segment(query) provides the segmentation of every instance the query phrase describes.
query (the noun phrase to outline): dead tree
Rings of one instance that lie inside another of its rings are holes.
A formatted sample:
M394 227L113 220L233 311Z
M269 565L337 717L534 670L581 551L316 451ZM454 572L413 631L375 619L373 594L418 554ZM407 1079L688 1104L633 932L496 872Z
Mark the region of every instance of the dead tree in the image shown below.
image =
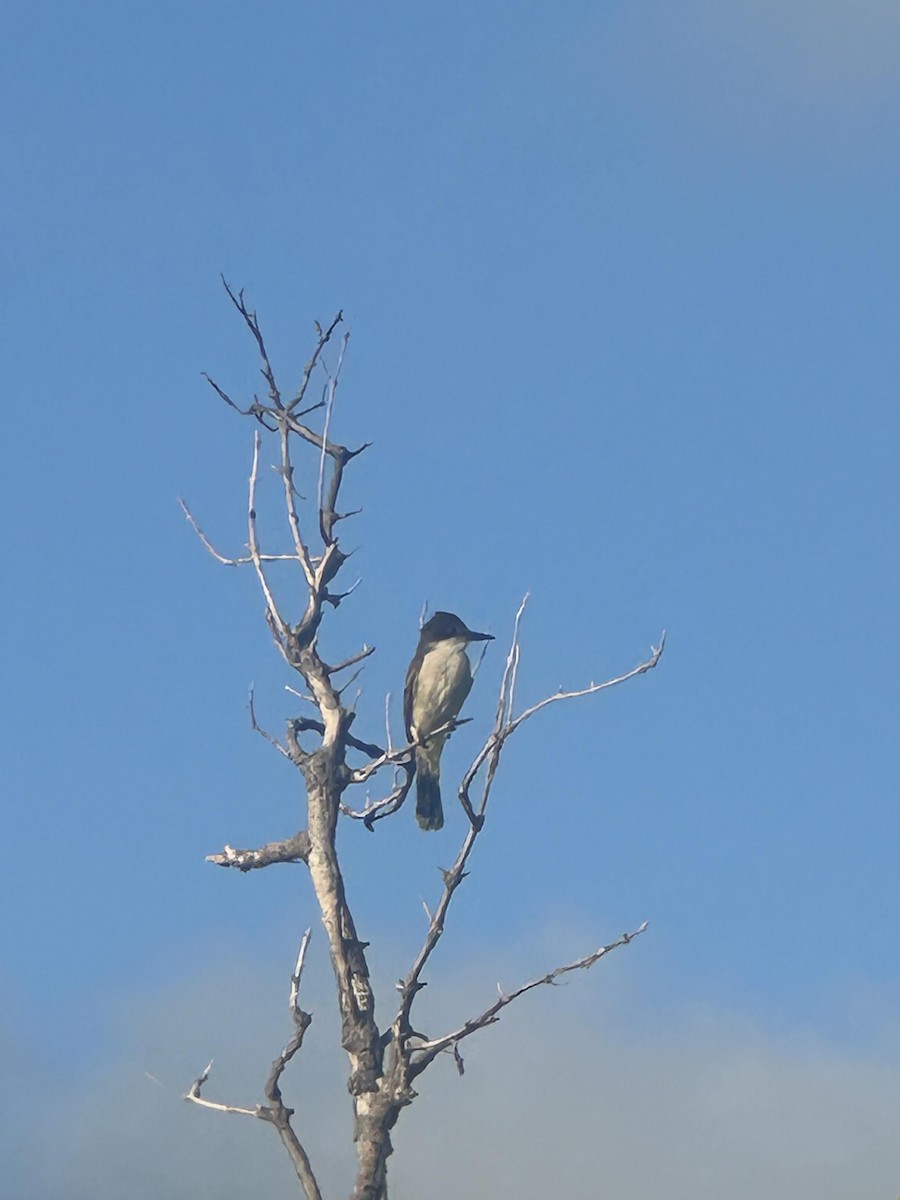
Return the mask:
M248 495L246 553L234 558L222 555L210 543L182 500L185 516L208 551L221 563L253 569L265 601L266 622L281 656L303 681L302 697L317 714L289 719L283 741L262 730L250 700L252 726L298 769L306 787L307 827L285 840L254 849L236 849L228 845L207 860L244 872L286 862L303 864L309 872L329 946L341 1020L341 1042L348 1059L358 1170L352 1200L386 1200L391 1132L403 1109L416 1098L415 1082L440 1053L450 1052L462 1074L460 1042L498 1020L504 1008L527 992L575 970L588 968L645 930L646 923L577 960L555 968L496 999L449 1031L427 1039L414 1031L413 1010L427 968L441 938L454 897L485 824L493 784L506 742L524 722L552 703L601 692L653 669L662 655L664 636L646 660L619 677L552 695L517 713L515 703L524 599L516 615L491 730L459 784L458 796L468 827L453 865L443 873L443 889L418 954L398 986L397 1006L387 1024L378 1024L366 953L349 904L335 837L340 819L362 820L369 829L401 809L413 781L415 744L393 745L389 726L385 746L354 734L355 713L343 698L355 675L344 676L375 651L369 644L335 664L322 659L316 638L327 609L337 609L352 589L340 591L336 580L346 559L337 535L338 524L352 514L338 509L344 470L368 445L350 449L331 440L331 420L349 335L340 333L341 312L326 327L316 326L317 340L296 392L287 399L279 389L255 312L226 284L229 297L257 345L267 395L242 408L207 375L208 383L228 406L255 422ZM301 1047L312 1017L300 1007L300 984L310 930L304 933L290 984L290 1010L295 1032L273 1063L265 1084L266 1103L248 1109L214 1102L201 1093L210 1071L202 1071L185 1098L218 1111L242 1113L272 1123L289 1155L307 1200L321 1200L322 1194L307 1153L292 1125L293 1110L284 1104L281 1091L282 1072ZM262 548L257 534L257 490L263 446L273 446L281 479L289 550L274 552ZM304 581L299 616L288 614L277 601L268 580L275 562L294 562ZM294 450L304 445L312 450L315 501L307 515L295 482ZM345 799L352 789L378 778L386 779L384 797L356 808ZM333 366L326 365L326 348L336 350ZM459 720L436 732L453 732ZM318 413L318 430L308 419Z

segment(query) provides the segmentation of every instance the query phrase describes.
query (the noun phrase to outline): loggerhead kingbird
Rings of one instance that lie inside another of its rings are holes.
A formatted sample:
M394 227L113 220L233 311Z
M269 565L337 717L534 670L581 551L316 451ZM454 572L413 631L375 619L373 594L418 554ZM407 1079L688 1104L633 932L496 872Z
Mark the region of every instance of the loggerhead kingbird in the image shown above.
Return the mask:
M444 825L439 781L440 757L449 730L432 737L427 736L456 718L472 686L471 668L466 648L469 642L493 640L493 635L470 631L456 614L437 611L422 627L417 648L407 673L404 695L404 717L407 735L411 741L425 742L415 750L417 796L416 815L420 827L425 830L438 830Z

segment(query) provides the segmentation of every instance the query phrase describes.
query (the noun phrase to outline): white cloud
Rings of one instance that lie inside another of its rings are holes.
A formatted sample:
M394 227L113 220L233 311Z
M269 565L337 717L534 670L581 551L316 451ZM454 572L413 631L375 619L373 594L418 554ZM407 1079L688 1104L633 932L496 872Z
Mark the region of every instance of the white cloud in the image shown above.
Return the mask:
M900 1108L900 1068L833 1048L811 1045L800 1035L775 1039L736 1021L695 1021L643 1040L633 1027L627 1034L599 1023L558 1010L558 996L550 993L501 1029L486 1032L464 1081L454 1087L442 1082L439 1096L419 1103L398 1137L397 1200L412 1200L430 1162L447 1182L429 1189L435 1200L458 1195L451 1184L463 1163L469 1177L462 1194L526 1197L556 1194L579 1200L607 1193L642 1200L751 1200L811 1196L821 1200L893 1198L900 1190L900 1155L897 1151L896 1115Z
M817 1200L892 1200L900 1191L896 1125L900 1104L900 1069L897 1062L812 1042L801 1034L771 1036L734 1017L672 1019L666 1031L646 1035L628 1011L621 986L598 1008L604 988L600 970L570 985L523 999L500 1024L470 1040L462 1080L449 1062L438 1062L421 1082L421 1097L398 1124L391 1170L393 1200L487 1195L527 1200L552 1194L587 1200L605 1193L637 1200L775 1200L814 1195ZM123 1004L120 1051L79 1086L62 1088L43 1072L43 1101L22 1069L19 1080L18 1200L188 1200L296 1196L296 1185L272 1130L259 1121L205 1112L184 1103L179 1095L213 1052L218 1061L208 1088L209 1096L251 1106L259 1097L258 1086L287 1028L283 994L272 994L272 966L245 974L213 972L148 999ZM308 1044L285 1089L329 1195L348 1194L353 1171L348 1112L325 980L312 980L310 1005L316 1013ZM484 997L484 970L474 966L438 1007L459 1016L461 995Z

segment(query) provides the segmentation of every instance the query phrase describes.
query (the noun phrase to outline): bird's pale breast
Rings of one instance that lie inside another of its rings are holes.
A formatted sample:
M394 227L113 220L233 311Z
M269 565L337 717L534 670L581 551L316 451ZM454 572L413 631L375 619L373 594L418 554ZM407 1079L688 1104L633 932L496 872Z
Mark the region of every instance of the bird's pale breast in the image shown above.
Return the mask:
M427 650L419 673L413 699L412 713L414 726L424 734L445 724L458 714L472 686L471 668L463 640L447 639L436 643Z

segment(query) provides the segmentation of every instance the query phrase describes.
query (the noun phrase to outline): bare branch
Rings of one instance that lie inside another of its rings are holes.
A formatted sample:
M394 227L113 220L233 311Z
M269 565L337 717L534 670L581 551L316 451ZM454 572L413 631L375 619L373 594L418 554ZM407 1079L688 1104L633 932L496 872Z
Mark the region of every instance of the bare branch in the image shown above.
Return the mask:
M280 393L278 389L255 311L251 311L246 308L243 297L243 288L236 295L222 275L222 283L229 297L256 341L262 362L262 373L268 385L270 398L278 409L282 409L283 405Z
M443 872L444 888L421 948L408 974L399 986L401 1003L393 1026L396 1040L400 1043L410 1028L410 1015L415 996L422 986L420 979L425 966L443 934L445 918L454 894L466 875L465 867L479 833L483 826L489 790L483 796L479 811L475 812L468 795L471 782L487 755L494 749L498 760L502 742L502 735L510 688L517 668L521 618L528 598L527 594L520 605L515 618L512 642L501 681L494 730L465 775L459 789L459 798L469 820L469 827L455 861L450 869Z
M202 372L202 376L216 392L221 399L229 406L242 415L250 415L250 410L242 410L231 398L206 372Z
M423 903L428 924L424 940L400 988L399 1009L389 1031L378 1027L365 943L359 936L348 900L336 841L339 814L363 821L369 830L402 806L414 781L416 743L396 747L391 737L388 699L385 706L386 748L353 736L354 706L346 698L365 659L375 650L368 645L331 666L321 658L317 637L326 606L336 607L354 590L335 581L348 556L338 544L337 523L353 513L337 511L345 467L369 445L352 449L331 440L335 405L349 337L344 333L333 372L323 354L343 317L340 311L325 330L316 322L317 341L294 398L283 401L255 313L223 278L226 293L256 342L269 395L241 408L207 375L207 380L222 401L278 436L280 451L274 468L281 476L292 554L266 554L258 543L256 501L262 435L255 433L248 489L248 555L230 558L216 551L182 501L182 510L207 551L226 566L253 565L264 599L267 625L282 656L304 679L296 696L316 706L315 715L290 718L281 741L258 724L251 688L248 704L252 728L302 771L306 792L307 828L286 839L243 851L227 845L207 861L244 872L279 863L306 863L328 942L340 1016L340 1039L348 1061L348 1088L354 1108L353 1132L359 1167L353 1200L387 1200L386 1162L392 1151L391 1132L402 1109L416 1097L411 1082L439 1053L451 1054L460 1074L464 1068L458 1044L473 1032L497 1021L506 1005L538 986L551 985L571 970L590 967L612 949L629 941L646 927L507 993L454 1031L430 1040L413 1030L411 1012L430 959L441 939L453 896L467 874L470 856L484 824L493 783L505 743L521 724L552 702L597 693L653 668L663 651L663 642L646 661L618 678L550 696L515 715L516 692L521 658L520 627L527 596L518 608L491 732L463 776L458 795L469 824L452 867L442 871L443 887L436 907ZM209 1067L187 1093L191 1101L221 1111L253 1115L274 1125L309 1200L322 1200L309 1160L293 1129L280 1089L281 1078L300 1048L311 1018L300 1006L301 979L310 933L305 931L291 979L289 1002L294 1033L271 1065L265 1086L266 1104L248 1110L204 1100L201 1090L209 1075ZM283 617L268 578L272 562L295 561L306 584L305 608L297 621L292 608ZM314 449L316 521L295 482L294 458L300 456L292 436ZM367 783L386 767L392 785L388 794L356 810L343 802L348 787ZM455 719L430 735L446 737L466 721ZM304 422L307 416L322 408L321 433ZM364 766L353 764L352 751L365 755ZM334 680L344 671L352 676L340 687ZM477 781L481 795L471 797Z
M359 784L367 782L373 775L386 766L402 766L409 762L413 755L416 743L410 743L401 748L390 751L381 751L368 763L351 771L350 776L350 784Z
M249 479L248 508L248 538L250 554L267 606L267 616L270 626L277 637L280 648L284 651L289 628L281 616L268 584L261 559L256 530L256 511L255 504L261 439L258 430L254 435L252 467Z
M339 699L343 700L344 694L347 690L360 675L365 668L359 666L357 669L342 686L336 689L336 693ZM351 710L355 710L356 704L361 694L361 689L357 694L351 707Z
M330 441L330 425L320 434L302 422L305 415L324 405L302 403L323 349L341 318L339 313L326 332L317 326L318 344L306 368L300 390L287 406L283 403L255 312L225 283L228 296L256 340L269 390L269 405L255 397L246 412L281 439L280 471L295 560L303 571L309 592L304 613L295 625L281 613L266 574L267 557L258 543L256 503L261 439L255 434L248 492L248 550L265 602L266 622L281 654L302 676L320 719L295 718L288 723L285 736L287 754L305 776L308 828L285 842L268 844L260 850L237 850L229 846L210 861L244 871L279 862L302 860L307 864L327 937L341 1017L341 1042L349 1062L348 1086L354 1105L354 1132L360 1167L356 1195L361 1200L385 1200L385 1165L391 1149L389 1132L408 1096L382 1090L383 1041L375 1017L365 942L358 937L347 900L335 839L340 797L348 782L347 750L354 749L376 759L383 749L354 737L350 730L355 714L345 705L317 648L316 636L326 604L337 607L349 592L330 589L346 558L333 531L340 519L337 504L345 466L365 448L351 449ZM323 549L318 555L303 538L290 444L291 434L331 459L330 474L320 468L318 520ZM256 1113L276 1126L308 1195L317 1200L318 1192L278 1091L280 1075L299 1042L309 1017L295 1006L295 1037L274 1065L268 1081L269 1105ZM333 402L344 359L345 337L334 374L329 374L324 407ZM318 733L318 745L309 751L299 744L304 731Z
M591 695L618 685L647 672L657 665L665 649L666 631L661 634L659 646L651 646L651 653L647 660L621 675L599 683L592 683L585 688L569 691L559 691L528 708L517 717L509 722L504 730L504 739L517 729L522 723L537 712L554 702Z
M292 756L287 748L272 735L262 727L258 723L255 712L254 697L254 689L252 685L250 686L248 700L248 709L250 717L252 729L259 734L282 755L290 760Z
M329 444L328 437L335 393L339 383L350 333L345 333L342 339L338 361L333 374L329 376L325 423L322 441L323 448L320 463L318 502L320 533L323 541L327 546L334 541L334 526L338 520L345 518L348 514L338 515L337 510L337 502L345 466L365 447L339 455L327 450L332 458L332 471L327 497L323 503L322 489L324 480L324 453Z
M360 662L375 652L376 647L365 644L360 651L335 665L324 664L328 674L332 675Z
M329 377L326 389L325 412L319 464L317 487L317 506L320 517L320 531L323 541L328 542L324 531L323 518L324 480L325 472L326 448L328 441L337 381L335 377Z
M316 323L318 342L311 357L305 365L301 382L297 392L288 405L288 411L293 412L304 399L312 373L325 346L331 338L336 328L343 318L343 312L339 311L325 331ZM319 402L311 408L303 411L308 412L323 405ZM298 412L298 416L305 414Z
M323 1200L308 1155L290 1125L290 1118L293 1114L293 1110L285 1108L287 1116L283 1121L273 1123L286 1150L302 1186L307 1200ZM261 1107L257 1115L262 1119L269 1120L265 1108Z
M306 953L311 936L311 928L307 928L303 934L295 966L290 983L289 1008L295 1027L295 1032L282 1051L274 1061L265 1086L267 1098L273 1101L273 1095L278 1098L276 1102L280 1103L279 1080L288 1063L301 1047L304 1033L311 1022L311 1016L303 1012L299 1003L299 991Z
M207 861L223 867L235 868L243 872L266 867L278 863L295 863L308 861L310 846L308 834L303 830L288 839L270 842L258 849L239 849L226 845L221 853L205 856Z
M396 776L392 791L385 797L377 801L369 803L361 810L356 810L342 802L339 809L344 815L357 820L361 820L372 831L374 821L391 815L402 807L411 787L414 777L414 766L412 762L397 763L398 768L404 772L404 778L398 782Z
M306 951L311 937L311 928L307 928L302 938L294 970L291 979L291 987L289 999L289 1006L292 1012L298 1011L299 1005L299 990L305 958Z
M465 1072L465 1068L463 1059L456 1043L455 1042L451 1048L458 1074L461 1078Z
M343 592L328 592L323 595L323 600L325 600L335 608L339 606L340 602L352 594L361 583L361 579L358 579ZM353 552L352 551L345 555L345 560L350 557Z
M232 566L252 565L253 559L249 556L237 558L227 557L219 553L206 537L190 511L184 499L179 496L179 504L186 518L204 546L215 559L223 565ZM272 554L261 554L259 560L266 563L280 561L295 561L295 555L291 554L276 555Z
M296 505L296 490L293 483L293 469L290 453L290 433L286 424L281 421L279 429L282 462L280 473L283 479L286 511L294 545L296 557L302 568L308 585L313 588L315 579L309 552L301 534L299 518Z
M186 518L204 546L216 560L225 565L233 566L252 561L248 558L242 559L229 558L220 554L208 540L196 521L183 498L179 497L179 504Z
M650 658L622 676L575 692L560 692L533 706L516 718L511 717L520 660L520 630L521 620L528 598L526 594L517 610L512 639L499 690L494 729L464 775L459 788L459 799L469 820L469 827L455 861L450 869L443 872L444 888L420 950L407 976L399 983L400 1005L393 1026L395 1041L403 1045L409 1033L411 1012L415 997L423 985L420 976L443 934L445 920L454 894L466 875L466 865L484 821L493 782L505 742L524 720L553 701L589 694L614 686L649 670L657 664L664 648L664 634L659 648L653 647ZM488 766L477 809L470 799L470 788L484 763Z
M390 705L391 695L389 691L385 696L385 728L387 752L392 753L393 749L391 728L390 719Z
M520 657L520 627L525 608L529 599L529 593L526 593L521 602L514 620L514 629L512 643L505 674L506 694L505 712L502 720L505 724L511 717L513 709Z
M363 822L369 830L373 830L374 822L393 814L402 806L410 790L415 774L413 754L416 745L411 743L401 748L393 747L390 725L390 692L385 696L385 718L387 750L379 753L370 764L351 773L350 783L363 783L386 764L394 767L394 783L390 794L376 801L367 803L363 809L357 810L344 803L340 803L340 810L343 815ZM456 727L457 722L450 722L438 732ZM398 780L398 770L403 772L403 778Z
M456 717L449 720L442 725L429 732L427 736L390 751L380 751L376 760L351 773L350 782L356 784L364 782L385 765L403 766L412 755L416 747L424 745L430 740L446 734L448 736L464 725L471 723L472 718L462 718Z
M295 736L298 732L314 731L324 736L325 732L325 723L314 718L297 717L292 719L289 723L289 731L292 730ZM347 732L345 738L347 746L354 748L374 759L382 756L383 752L377 745L364 742Z
M504 993L498 985L498 999L479 1014L451 1033L415 1046L412 1052L415 1057L410 1069L410 1077L415 1078L443 1050L457 1046L460 1041L477 1031L497 1022L503 1009L518 998L537 987L554 984L559 977L576 970L588 969L613 950L628 944L648 928L646 920L635 930L585 956L551 971L517 988L509 993Z
M540 701L515 717L511 715L520 660L520 621L527 599L527 594L521 604L516 617L513 638L499 692L496 723L493 731L463 777L459 791L460 801L470 820L483 822L486 808L503 747L508 739L524 721L552 703L594 694L626 682L654 668L664 652L666 635L662 633L659 646L651 646L651 654L646 660L620 676L576 690L558 692ZM472 804L469 793L472 784L486 760L488 766L477 812Z
M208 1078L212 1065L212 1060L184 1096L186 1100L216 1111L251 1116L273 1124L294 1165L295 1171L308 1200L323 1200L308 1156L290 1123L295 1111L284 1105L280 1087L280 1078L287 1065L301 1048L306 1031L312 1020L311 1014L304 1012L299 1005L299 990L306 951L312 931L307 929L302 939L297 960L291 979L289 1005L295 1032L273 1063L265 1085L265 1093L269 1105L257 1105L254 1110L210 1101L202 1097L201 1090Z
M321 1193L307 1154L291 1125L293 1110L284 1105L280 1087L280 1078L288 1064L301 1048L305 1034L313 1018L299 1006L299 991L305 957L312 930L307 928L302 939L290 986L289 1008L294 1027L294 1033L280 1054L273 1062L265 1087L268 1106L259 1106L258 1115L275 1126L293 1164L298 1177L308 1200L321 1200Z
M216 1111L257 1117L258 1113L256 1109L248 1109L210 1101L202 1097L201 1090L208 1079L213 1065L212 1059L207 1066L192 1084L188 1092L184 1094L184 1099L199 1105Z

